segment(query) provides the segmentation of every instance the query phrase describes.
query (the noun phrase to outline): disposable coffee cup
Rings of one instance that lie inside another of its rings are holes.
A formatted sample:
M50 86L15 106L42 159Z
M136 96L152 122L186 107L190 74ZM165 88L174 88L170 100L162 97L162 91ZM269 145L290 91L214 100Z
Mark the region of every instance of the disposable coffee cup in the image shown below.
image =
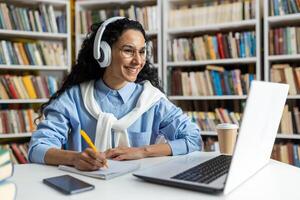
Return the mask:
M229 123L223 123L217 125L216 129L218 136L219 145L220 149L220 153L228 155L232 155L235 146L237 135L238 125Z

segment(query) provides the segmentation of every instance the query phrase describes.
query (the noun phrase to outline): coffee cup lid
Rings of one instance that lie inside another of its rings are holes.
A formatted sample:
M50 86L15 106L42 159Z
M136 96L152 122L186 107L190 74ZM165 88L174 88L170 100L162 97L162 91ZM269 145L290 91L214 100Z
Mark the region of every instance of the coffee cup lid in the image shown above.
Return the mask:
M227 123L221 123L223 124L218 124L216 128L219 129L238 129L238 125L237 124Z

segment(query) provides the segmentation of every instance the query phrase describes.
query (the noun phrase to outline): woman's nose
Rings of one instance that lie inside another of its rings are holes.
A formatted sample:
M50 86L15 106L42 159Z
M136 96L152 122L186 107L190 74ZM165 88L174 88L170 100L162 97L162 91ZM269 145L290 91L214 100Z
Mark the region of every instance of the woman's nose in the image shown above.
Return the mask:
M140 52L135 52L134 56L133 57L133 61L137 64L141 64L143 61L143 59L139 53Z

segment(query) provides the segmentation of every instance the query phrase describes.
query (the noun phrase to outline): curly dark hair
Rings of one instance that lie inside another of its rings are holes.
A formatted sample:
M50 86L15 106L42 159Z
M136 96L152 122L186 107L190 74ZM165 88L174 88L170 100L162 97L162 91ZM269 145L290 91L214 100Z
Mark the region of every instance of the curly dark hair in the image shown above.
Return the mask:
M44 110L52 101L56 99L68 89L74 86L87 81L93 80L97 80L103 77L105 68L101 68L93 56L93 47L96 34L98 29L103 22L92 24L90 31L87 35L83 42L75 65L73 65L70 74L66 76L63 82L61 87L53 94L47 102L41 105L39 112L39 116L35 119L35 123L42 118ZM127 18L124 18L111 23L107 25L102 37L101 41L106 41L111 47L126 30L131 29L139 31L142 33L145 39L146 43L150 41L149 40L146 35L145 31L142 26L138 21L131 20ZM152 85L163 91L159 80L157 75L157 71L150 62L148 57L143 68L137 77L135 83L139 83L145 80L149 80Z

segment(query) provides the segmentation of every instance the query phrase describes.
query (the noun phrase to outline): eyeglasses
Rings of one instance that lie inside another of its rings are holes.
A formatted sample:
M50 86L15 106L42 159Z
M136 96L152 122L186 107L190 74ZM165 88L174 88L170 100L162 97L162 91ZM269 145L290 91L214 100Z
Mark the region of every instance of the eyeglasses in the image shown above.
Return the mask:
M151 47L150 47L147 45L141 49L139 50L134 47L126 45L124 45L124 46L120 48L121 55L125 58L133 58L138 53L141 59L144 61L151 55Z

